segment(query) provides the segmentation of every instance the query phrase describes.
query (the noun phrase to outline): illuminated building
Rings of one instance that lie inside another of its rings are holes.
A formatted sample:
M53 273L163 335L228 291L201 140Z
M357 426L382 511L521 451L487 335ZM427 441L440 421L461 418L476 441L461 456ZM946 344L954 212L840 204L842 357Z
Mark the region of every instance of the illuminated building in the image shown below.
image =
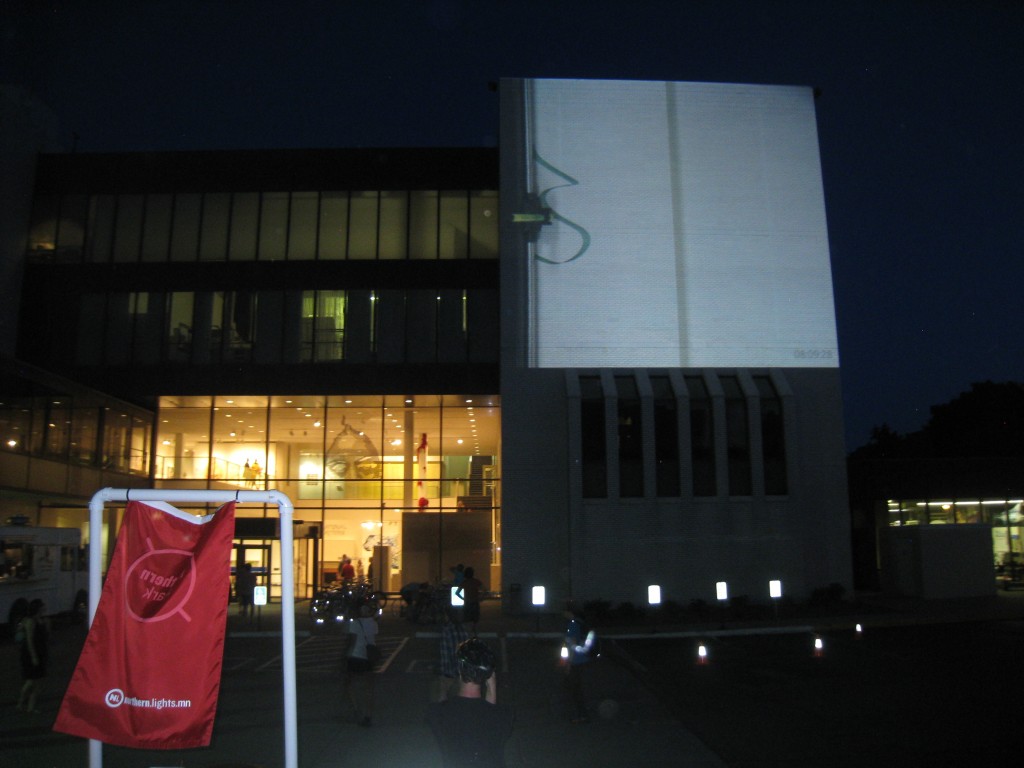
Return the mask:
M304 525L296 558L300 597L333 576L339 556L389 558L388 589L413 580L439 581L456 562L473 564L487 587L514 601L533 586L545 586L552 605L566 597L641 602L649 584L660 584L665 600L713 599L716 582L728 582L730 594L767 600L769 580L782 580L790 597L851 580L839 372L813 101L809 88L505 81L501 149L382 149L40 156L23 285L18 357L84 385L148 408L155 414L150 451L153 484L186 488L277 488L290 496ZM272 531L238 543L272 568ZM584 111L587 120L558 123L562 101ZM604 128L595 103L632 118ZM662 142L619 135L636 127L666 134ZM597 144L567 132L567 125L590 125Z

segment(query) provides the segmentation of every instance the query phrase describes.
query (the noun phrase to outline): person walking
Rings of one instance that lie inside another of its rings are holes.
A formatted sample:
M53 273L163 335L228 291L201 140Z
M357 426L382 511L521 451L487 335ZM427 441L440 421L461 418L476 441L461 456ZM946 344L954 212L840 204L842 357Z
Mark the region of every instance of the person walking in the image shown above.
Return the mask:
M505 744L511 733L513 721L511 710L498 704L494 653L479 639L474 637L460 644L456 652L458 675L458 694L445 701L431 704L427 714L427 722L438 744L444 768L462 768L466 766L489 766L499 768L505 766L504 755Z
M252 619L254 612L253 602L256 583L256 578L250 563L246 562L241 565L236 575L235 584L236 597L239 604L239 614L244 618Z
M454 683L458 676L458 663L457 652L460 645L468 639L466 630L458 619L457 610L447 607L441 612L441 625L439 655L438 675L436 679L432 700L438 702L442 702L448 699L453 693Z
M480 604L483 588L482 582L476 578L473 567L465 567L464 578L455 591L456 596L462 599L464 603L462 614L464 623L471 625L473 636L477 631L477 626L480 616Z
M375 676L373 669L378 627L373 606L367 602L358 608L358 616L349 619L347 623L347 646L343 697L344 703L353 714L354 720L360 726L369 727L371 723L374 696Z
M594 631L589 631L585 623L583 611L573 602L567 606L566 614L569 619L565 634L563 646L563 662L565 666L565 686L572 709L571 722L575 724L588 723L589 719L585 703L584 678L593 658L595 635Z
M27 615L20 620L18 632L21 636L20 661L24 681L16 708L21 711L38 714L37 703L42 681L47 675L49 652L49 620L44 616L45 605L41 599L33 599L30 604Z
M340 580L344 586L348 586L352 585L356 578L356 572L355 568L352 564L351 559L345 554L342 559L339 571Z

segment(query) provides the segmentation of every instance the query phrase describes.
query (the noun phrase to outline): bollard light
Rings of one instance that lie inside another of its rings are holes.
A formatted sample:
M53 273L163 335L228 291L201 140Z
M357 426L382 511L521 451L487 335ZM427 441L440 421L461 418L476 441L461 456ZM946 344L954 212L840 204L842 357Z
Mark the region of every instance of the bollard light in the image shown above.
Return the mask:
M858 636L862 634L863 632L863 628L861 623L857 623L855 626L855 631Z
M649 605L660 605L661 601L661 589L659 585L648 585L648 601Z
M824 646L822 638L819 636L815 636L814 641L814 657L822 657L823 655Z
M703 643L699 643L697 651L698 659L698 663L702 665L706 664L707 662L708 653L706 645Z
M724 601L728 599L728 591L727 584L724 580L716 583L716 596L719 601Z
M544 606L546 601L545 593L546 591L544 586L534 586L532 589L532 604L535 606Z
M782 584L780 580L771 580L769 583L769 593L771 598L776 599L781 598L782 594Z

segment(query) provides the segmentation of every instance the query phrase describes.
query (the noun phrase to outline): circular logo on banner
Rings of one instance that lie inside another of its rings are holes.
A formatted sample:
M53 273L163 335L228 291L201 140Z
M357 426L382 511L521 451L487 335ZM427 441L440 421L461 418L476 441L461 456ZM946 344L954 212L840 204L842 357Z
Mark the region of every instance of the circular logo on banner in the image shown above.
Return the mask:
M124 692L120 689L114 688L107 692L105 699L106 705L111 708L118 708L124 701Z
M141 622L162 621L179 613L187 621L191 620L184 608L191 596L196 580L194 556L190 551L175 549L152 549L152 543L147 539L151 550L135 560L127 570L125 577L125 597L127 610L134 619Z

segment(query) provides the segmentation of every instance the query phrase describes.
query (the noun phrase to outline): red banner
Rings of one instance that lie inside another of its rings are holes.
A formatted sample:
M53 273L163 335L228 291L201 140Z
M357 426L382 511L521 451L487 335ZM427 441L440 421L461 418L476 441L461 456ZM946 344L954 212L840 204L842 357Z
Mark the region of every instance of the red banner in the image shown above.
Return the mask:
M55 722L54 730L121 746L151 749L181 749L209 745L219 693L229 592L229 572L234 524L235 502L230 502L208 517L195 517L161 502L129 502L93 623Z

